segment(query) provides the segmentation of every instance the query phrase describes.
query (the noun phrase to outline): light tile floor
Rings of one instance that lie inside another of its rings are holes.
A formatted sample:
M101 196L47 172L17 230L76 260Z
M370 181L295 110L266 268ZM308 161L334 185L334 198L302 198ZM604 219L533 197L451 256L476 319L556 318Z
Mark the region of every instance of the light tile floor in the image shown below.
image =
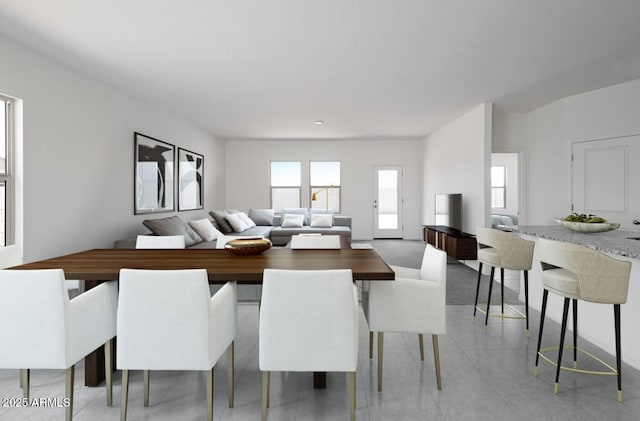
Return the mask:
M420 362L417 335L385 334L385 363L383 392L376 391L376 362L368 359L368 332L365 320L361 315L359 362L357 377L357 420L364 420L620 420L640 420L640 372L625 365L623 369L624 403L616 402L616 377L583 375L567 372L561 374L559 395L553 395L554 368L542 361L537 379L532 373L540 314L531 310L531 338L524 336L523 321L491 319L486 333L480 321L472 322L472 306L447 306L448 334L440 337L443 390L437 391L430 339L425 337L426 361ZM258 367L257 333L258 329L258 310L255 304L241 304L238 309L239 331L236 343L236 397L234 409L227 408L226 361L224 355L215 370L214 419L219 420L256 420L260 418L261 376ZM329 372L326 390L313 390L311 373L273 373L269 420L331 420L348 419L348 407L345 374ZM129 420L205 420L204 374L188 372L151 372L151 406L145 409L142 404L142 374L133 373L130 387ZM104 388L83 387L83 368L81 363L76 371L74 420L118 420L120 407L120 373L115 374L114 407L106 408ZM16 370L0 370L0 420L60 420L64 418L64 409L43 407L5 408L6 399L21 397ZM32 398L62 398L64 393L64 375L62 371L32 370ZM547 320L544 345L555 345L559 337L559 325ZM583 344L591 350L599 351L588 344Z

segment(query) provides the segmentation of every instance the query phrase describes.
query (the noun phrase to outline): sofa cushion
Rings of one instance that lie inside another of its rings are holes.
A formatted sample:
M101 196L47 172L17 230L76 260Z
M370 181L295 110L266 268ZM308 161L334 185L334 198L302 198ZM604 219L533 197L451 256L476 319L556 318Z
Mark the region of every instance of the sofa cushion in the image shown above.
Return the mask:
M303 225L309 225L310 222L309 217L309 213L307 209L308 208L283 208L281 213L284 220L284 216L288 214L300 214L304 215L304 218Z
M201 237L188 225L178 216L172 216L166 218L152 219L143 221L143 225L149 229L155 235L163 236L176 235L184 235L186 248L203 241Z
M208 218L204 218L202 219L193 221L189 221L188 224L205 242L212 241L216 240L219 235L224 235L217 229L216 229Z
M328 228L332 227L333 223L333 218L332 214L311 214L310 219L311 219L310 223L310 227L321 228Z
M248 224L241 218L240 213L230 214L226 215L226 220L232 228L234 232L239 233L244 231L250 228Z
M254 221L255 224L259 226L273 226L274 210L272 209L250 209L248 215L249 218Z
M227 210L214 210L209 212L209 213L216 222L220 228L223 233L230 233L234 232L234 231L230 224L227 222L226 217L229 213Z
M301 228L304 223L305 215L301 214L294 214L283 214L281 227L286 228Z
M270 234L273 228L272 226L263 226L257 225L257 226L250 228L247 230L242 232L243 237L244 236L251 237L261 237L269 239L270 238Z
M251 228L257 225L253 220L248 217L246 213L242 212L239 212L238 215L240 216L241 220L247 224L248 228Z

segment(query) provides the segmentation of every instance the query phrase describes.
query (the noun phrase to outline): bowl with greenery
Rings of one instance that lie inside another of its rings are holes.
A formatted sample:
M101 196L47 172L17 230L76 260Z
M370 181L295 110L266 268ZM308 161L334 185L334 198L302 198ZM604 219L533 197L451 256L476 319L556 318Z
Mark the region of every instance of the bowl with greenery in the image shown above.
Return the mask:
M604 232L616 229L620 227L620 224L616 223L610 223L603 218L592 214L579 214L575 212L561 219L558 218L554 219L555 222L564 227L573 231L587 233Z

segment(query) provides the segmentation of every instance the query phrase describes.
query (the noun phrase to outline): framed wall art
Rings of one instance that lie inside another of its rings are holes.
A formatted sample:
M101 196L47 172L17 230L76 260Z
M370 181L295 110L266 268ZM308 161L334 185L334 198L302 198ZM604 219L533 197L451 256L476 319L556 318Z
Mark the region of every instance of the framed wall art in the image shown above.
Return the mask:
M184 149L178 147L178 210L181 211L203 209L203 203L204 159L203 155Z
M134 131L134 214L140 214L175 211L174 196L175 146L168 143Z

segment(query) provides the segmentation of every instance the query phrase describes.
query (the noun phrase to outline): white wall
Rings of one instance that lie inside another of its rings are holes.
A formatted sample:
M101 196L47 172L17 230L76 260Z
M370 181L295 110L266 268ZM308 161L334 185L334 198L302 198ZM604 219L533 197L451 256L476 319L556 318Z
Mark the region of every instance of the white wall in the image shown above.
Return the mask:
M476 227L490 224L490 203L489 178L491 153L492 105L485 102L462 116L431 134L423 140L424 148L424 186L422 224L434 224L434 195L445 193L463 193L463 232L476 233Z
M269 164L271 160L281 160L302 161L302 207L308 207L308 164L310 160L336 160L341 162L342 202L341 213L352 217L352 238L356 240L364 240L373 238L373 165L400 165L404 167L404 222L405 228L404 239L421 239L420 215L422 183L422 146L420 141L390 139L386 140L307 140L303 142L292 140L228 140L226 146L227 183L226 190L226 206L246 211L251 208L270 208L269 189Z
M158 106L145 103L8 38L0 35L0 56L2 60L0 71L0 93L23 99L24 111L24 259L30 261L95 247L112 247L114 240L146 231L140 222L150 216L133 216L133 132L138 131L205 155L205 211L180 212L181 218L190 219L206 215L207 210L222 206L224 199L224 143L186 121L166 113ZM165 212L152 217L170 216Z
M571 199L571 171L570 150L573 142L640 134L640 80L636 80L564 98L535 110L526 116L526 184L520 193L526 193L526 198L520 203L526 203L527 225L546 225L553 224L552 218L570 213ZM513 136L502 135L498 137L500 145L499 151L517 151L521 149L521 135ZM500 117L499 127L510 126L510 133L522 133L522 115L508 115ZM637 183L630 188L639 188Z

